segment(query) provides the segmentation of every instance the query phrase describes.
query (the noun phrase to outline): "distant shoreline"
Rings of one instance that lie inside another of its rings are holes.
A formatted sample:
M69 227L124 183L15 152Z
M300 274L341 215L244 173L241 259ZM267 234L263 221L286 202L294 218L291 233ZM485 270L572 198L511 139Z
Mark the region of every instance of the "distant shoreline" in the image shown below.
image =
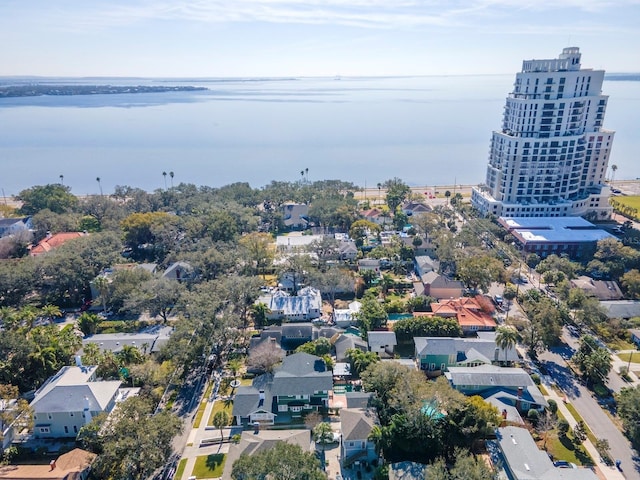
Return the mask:
M95 95L128 94L198 91L209 90L205 87L185 86L145 86L141 85L135 86L93 85L63 85L34 84L30 85L17 85L0 87L0 98L32 97L41 96L62 96Z
M410 187L413 194L427 194L425 199L429 199L429 194L439 198L444 198L446 190L450 192L452 197L455 193L459 193L465 198L470 197L472 189L478 184L437 185L415 186ZM640 194L640 179L622 179L607 183L621 190L626 195L635 196ZM369 187L357 186L363 190L354 192L354 197L358 200L365 200L369 199L375 202L377 199L381 200L383 194L386 194L386 188ZM0 203L16 208L21 207L21 202L17 201L13 196L0 197ZM101 196L98 194L92 194L88 195L76 195L76 197L81 199ZM108 192L106 196L112 196Z

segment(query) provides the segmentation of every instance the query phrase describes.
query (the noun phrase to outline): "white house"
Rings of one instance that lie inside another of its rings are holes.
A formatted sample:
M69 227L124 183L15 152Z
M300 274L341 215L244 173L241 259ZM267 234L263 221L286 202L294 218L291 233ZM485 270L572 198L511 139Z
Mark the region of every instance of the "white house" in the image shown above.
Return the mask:
M299 321L316 319L320 317L322 313L322 300L320 291L311 287L306 287L299 290L297 296L292 296L285 292L281 291L277 291L272 294L262 296L257 299L256 303L264 303L269 309L268 319L281 319L287 321Z
M367 335L369 351L377 353L381 357L386 358L393 357L394 352L397 341L395 332L381 331L368 331Z
M360 311L361 303L356 301L350 303L347 309L334 309L334 319L336 326L342 328L346 328L350 326L356 322L356 314Z
M112 411L118 401L122 400L135 389L120 389L121 381L97 381L96 376L97 366L66 366L46 382L41 388L36 391L35 396L30 405L33 411L34 425L34 437L39 438L74 438L82 426L90 422L92 417L100 413L108 413Z

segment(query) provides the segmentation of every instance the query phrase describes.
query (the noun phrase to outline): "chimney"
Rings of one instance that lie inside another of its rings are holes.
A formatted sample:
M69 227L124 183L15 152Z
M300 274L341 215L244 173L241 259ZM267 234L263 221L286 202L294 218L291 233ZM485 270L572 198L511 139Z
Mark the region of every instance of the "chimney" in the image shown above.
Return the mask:
M51 460L50 463L50 471L53 471L56 467L56 460Z
M82 367L82 360L80 355L76 355L75 358L75 362L77 367Z
M502 417L505 421L507 418L507 416L508 414L506 409L503 409L502 413Z
M256 421L257 422L253 422L254 430L254 434L257 435L259 433L260 429L260 423Z
M516 409L520 411L521 407L521 403L523 395L523 387L518 387L517 394L517 399L515 405Z

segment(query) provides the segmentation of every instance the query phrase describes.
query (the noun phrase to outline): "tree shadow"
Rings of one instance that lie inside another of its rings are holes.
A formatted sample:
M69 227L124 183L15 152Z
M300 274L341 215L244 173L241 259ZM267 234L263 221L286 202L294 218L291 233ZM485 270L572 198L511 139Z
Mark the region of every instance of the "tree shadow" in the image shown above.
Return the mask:
M211 470L215 470L217 467L221 465L224 459L224 454L211 454L207 456L206 463L207 468Z
M580 463L585 466L593 466L594 462L588 454L585 449L582 445L577 445L569 438L565 435L559 437L559 440L563 447L572 452Z

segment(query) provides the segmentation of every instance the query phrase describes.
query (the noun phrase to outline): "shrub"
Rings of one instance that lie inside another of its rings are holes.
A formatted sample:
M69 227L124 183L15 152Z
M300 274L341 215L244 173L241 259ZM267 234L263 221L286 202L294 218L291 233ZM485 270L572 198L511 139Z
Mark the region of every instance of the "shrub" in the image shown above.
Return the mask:
M527 414L527 417L530 422L535 425L537 422L539 418L539 413L538 411L534 409L530 409Z
M548 409L552 415L556 415L558 410L558 406L556 401L552 399L551 399L549 400L548 401Z
M566 419L562 418L558 420L557 428L558 434L562 437L566 436L570 428L569 422Z

